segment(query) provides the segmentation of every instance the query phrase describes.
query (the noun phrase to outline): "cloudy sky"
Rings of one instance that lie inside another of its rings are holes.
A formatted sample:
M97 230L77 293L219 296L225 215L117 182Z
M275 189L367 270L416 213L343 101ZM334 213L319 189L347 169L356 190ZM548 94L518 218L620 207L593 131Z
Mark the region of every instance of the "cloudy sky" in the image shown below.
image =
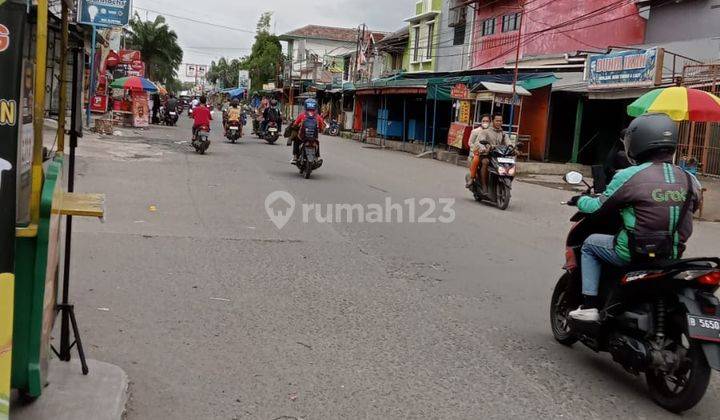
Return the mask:
M159 12L165 16L172 28L178 33L180 45L184 50L184 63L208 64L222 56L231 57L239 57L247 54L252 44L257 20L263 11L274 11L273 26L278 34L309 24L315 24L353 28L365 22L372 30L393 31L403 26L403 19L413 15L415 0L212 0L134 0L133 5L140 17L152 20Z

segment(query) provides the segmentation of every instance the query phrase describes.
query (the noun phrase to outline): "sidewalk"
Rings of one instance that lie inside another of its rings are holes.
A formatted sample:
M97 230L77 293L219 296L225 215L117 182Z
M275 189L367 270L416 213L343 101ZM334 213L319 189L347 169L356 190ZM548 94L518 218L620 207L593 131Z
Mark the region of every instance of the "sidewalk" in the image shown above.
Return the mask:
M92 419L97 420L118 420L123 417L128 395L128 378L125 372L117 366L110 364L88 359L89 372L87 376L82 375L79 361L75 359L69 363L63 362L54 357L50 361L48 377L49 385L43 390L43 394L34 402L23 405L15 398L11 403L11 413L10 418L14 420L39 420L43 419L66 420Z

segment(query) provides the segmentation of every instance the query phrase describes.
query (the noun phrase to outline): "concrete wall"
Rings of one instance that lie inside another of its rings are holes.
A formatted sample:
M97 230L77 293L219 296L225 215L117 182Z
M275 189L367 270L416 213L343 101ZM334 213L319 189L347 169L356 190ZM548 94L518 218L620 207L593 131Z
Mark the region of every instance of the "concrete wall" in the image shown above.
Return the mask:
M466 28L464 42L460 45L454 45L454 27L449 26L454 11L449 10L457 3L453 0L445 0L443 3L439 27L438 43L435 48L437 65L436 70L440 72L448 72L469 69L469 50L470 36L472 32L472 18L473 8L467 8L467 22L464 24Z
M683 55L703 61L715 60L720 58L720 6L720 0L685 0L679 3L673 3L650 9L644 44L661 46L671 52Z
M611 45L633 45L642 44L645 32L645 20L639 15L625 17L639 11L635 3L623 3L618 7L613 7L574 23L546 32L541 32L549 27L563 24L606 6L616 4L617 0L556 0L546 3L529 5L521 24L523 35L533 33L537 35L530 37L522 37L520 51L520 57L538 56L592 49L603 49ZM507 62L515 60L518 31L502 32L502 15L511 12L507 9L519 7L519 0L504 0L479 8L475 20L475 30L477 35L473 47L473 68L495 68L505 66ZM484 19L496 17L495 34L486 36L481 36ZM678 29L677 23L674 28L679 31L685 30L685 25Z

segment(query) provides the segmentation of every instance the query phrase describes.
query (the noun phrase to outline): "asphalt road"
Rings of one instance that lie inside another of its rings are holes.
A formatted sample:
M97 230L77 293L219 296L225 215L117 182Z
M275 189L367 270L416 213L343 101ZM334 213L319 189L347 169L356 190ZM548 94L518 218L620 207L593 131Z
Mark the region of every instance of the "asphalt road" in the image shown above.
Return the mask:
M128 419L339 418L673 418L649 401L642 378L630 375L608 358L578 345L569 349L554 342L548 323L549 299L564 260L564 240L572 209L559 205L570 193L517 181L509 210L504 212L475 202L464 187L463 168L333 138L321 139L325 165L306 181L288 164L290 151L284 144L268 145L248 135L242 144L225 143L217 126L208 155L196 155L186 143L190 123L183 117L181 128L153 128L139 137L126 129L127 138L84 139L79 150L77 191L107 193L108 221L83 220L76 223L72 291L88 356L123 367L132 379ZM388 196L396 204L412 198L455 198L453 223L302 223L302 203L384 205ZM297 201L294 219L279 231L265 211L265 197L276 189L290 192ZM702 223L691 243L690 254L718 254L719 225ZM683 418L717 418L720 412L717 374L704 400Z

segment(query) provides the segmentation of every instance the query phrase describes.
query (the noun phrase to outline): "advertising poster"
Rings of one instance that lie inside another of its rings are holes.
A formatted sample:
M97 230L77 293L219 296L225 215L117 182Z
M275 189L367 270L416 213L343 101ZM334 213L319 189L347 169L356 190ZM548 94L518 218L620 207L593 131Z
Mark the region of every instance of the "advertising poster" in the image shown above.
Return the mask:
M664 53L662 48L653 48L645 50L630 50L614 52L607 54L589 55L586 62L586 77L589 89L611 89L631 87L645 87L657 85L662 81L662 74Z
M143 92L144 93L133 93L132 101L133 121L133 125L136 127L147 127L149 124L149 114L148 97L147 93Z
M124 26L128 24L132 9L132 2L129 0L78 0L78 22L89 25L112 26Z

